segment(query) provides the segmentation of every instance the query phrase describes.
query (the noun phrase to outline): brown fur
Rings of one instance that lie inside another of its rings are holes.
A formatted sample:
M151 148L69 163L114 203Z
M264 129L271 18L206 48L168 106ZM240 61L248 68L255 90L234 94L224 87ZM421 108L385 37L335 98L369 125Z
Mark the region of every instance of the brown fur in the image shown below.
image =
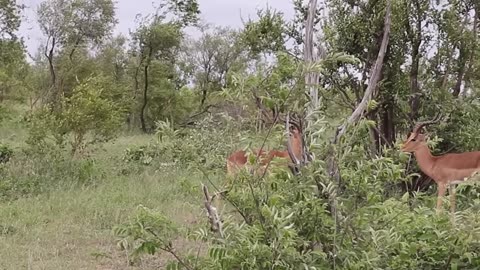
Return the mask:
M287 165L293 163L287 151L272 150L267 152L263 150L259 153L259 149L255 149L253 152L254 154L259 156L259 167L261 174L268 164L276 157L286 159L285 166L289 166ZM232 175L236 174L239 170L246 166L247 162L247 154L245 150L240 150L231 154L227 159L227 174ZM298 158L302 157L303 149L303 144L302 135L297 129L293 129L292 133L289 139L291 144L293 154Z
M455 194L454 185L464 181L465 179L470 177L476 172L480 172L480 151L459 153L453 153L437 156L432 155L426 143L426 138L424 134L416 133L411 133L411 135L403 145L401 149L404 152L409 152L414 154L421 170L435 181L438 187L437 206L437 212L439 212L442 204L442 199L446 192L446 188L450 186L451 198L451 211L455 212Z

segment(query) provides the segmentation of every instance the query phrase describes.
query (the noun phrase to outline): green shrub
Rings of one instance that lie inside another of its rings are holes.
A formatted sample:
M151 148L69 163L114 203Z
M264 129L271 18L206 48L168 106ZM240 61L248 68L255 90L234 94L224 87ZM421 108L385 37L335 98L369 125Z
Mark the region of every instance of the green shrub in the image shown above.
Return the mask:
M3 163L7 163L13 155L13 149L8 146L9 145L1 144L0 142L0 164Z
M225 166L225 158L231 149L231 142L237 136L233 135L232 128L227 125L223 128L219 128L222 124L215 123L212 117L207 117L199 122L195 128L176 129L170 121L157 121L157 126L154 140L148 144L125 149L122 160L126 162L136 162L145 165L179 164L193 166L200 166L205 169L212 170L224 170Z
M383 156L371 158L366 148L343 146L339 161L342 185L338 186L337 182L326 174L328 163L319 157L302 171L302 176L293 177L286 169L278 168L262 179L245 174L239 176L226 187L228 193L223 201L235 207L228 207L229 211L222 212L223 236L203 228L192 232L174 227L166 230L166 220L163 215L150 209L142 211L142 215L122 226L132 226L136 229L116 231L119 240L129 244L123 245L139 259L143 253L169 252L176 249L169 245L172 235L152 234L151 230L175 233L176 237L192 238L204 242L208 250L205 256L200 256L196 253L182 252L176 253L178 259L171 262L175 266L187 265L189 269L410 269L439 269L444 268L475 269L480 267L480 220L476 214L480 206L480 201L474 198L460 204L462 208L456 213L454 226L448 214L436 215L434 207L435 198L419 193L410 198L408 193L393 192L392 187L403 183L405 171L404 167L406 156L392 149L384 151ZM167 125L162 128L159 141L179 147L202 145L202 140L193 135L189 140L182 131L168 129ZM318 153L325 153L328 145L321 142L317 145ZM206 154L206 159L213 159L216 152L227 151L218 149ZM365 145L366 136L352 145ZM199 157L194 152L188 152L189 157ZM198 135L208 137L207 132ZM222 138L217 136L217 141L221 142Z
M110 140L115 137L121 126L124 112L124 104L115 102L112 98L111 88L115 85L110 85L108 79L104 77L92 77L77 86L73 90L72 95L61 100L61 108L52 111L46 108L38 111L32 115L29 137L27 141L30 145L37 147L46 145L48 137L53 137L57 145L63 146L66 140L70 144L72 155L97 142L104 142Z
M84 186L88 186L98 182L101 178L103 170L96 163L93 159L73 159L58 148L53 147L48 150L44 148L42 152L27 150L29 151L19 152L11 159L9 163L3 165L0 170L0 200L13 200L22 197L28 197L57 190L60 188L68 188Z

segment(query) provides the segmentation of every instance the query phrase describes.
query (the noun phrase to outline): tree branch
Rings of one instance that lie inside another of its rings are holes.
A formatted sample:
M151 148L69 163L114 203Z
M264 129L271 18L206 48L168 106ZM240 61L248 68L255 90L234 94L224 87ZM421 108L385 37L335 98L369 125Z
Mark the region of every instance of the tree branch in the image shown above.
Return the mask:
M212 206L212 202L215 195L214 196L210 196L208 190L208 189L202 182L202 188L205 198L204 205L207 210L208 216L210 223L211 227L211 231L218 232L222 238L224 237L223 230L223 225L221 221L216 208Z
M361 102L360 103L344 124L337 128L337 130L332 143L336 144L338 141L344 134L346 132L347 126L355 123L362 117L365 111L375 89L380 78L381 71L389 40L390 29L391 23L391 4L390 0L388 0L387 3L385 18L384 31L383 37L379 52L374 66L371 72L370 80Z

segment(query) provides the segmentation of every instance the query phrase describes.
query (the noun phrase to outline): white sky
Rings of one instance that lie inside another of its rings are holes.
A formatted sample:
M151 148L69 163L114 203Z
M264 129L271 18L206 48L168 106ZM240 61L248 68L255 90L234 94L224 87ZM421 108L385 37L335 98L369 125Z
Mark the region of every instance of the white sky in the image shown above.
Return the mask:
M241 16L246 20L249 16L255 18L257 8L265 8L267 5L275 9L284 13L287 20L293 17L293 5L292 0L198 0L201 12L201 19L206 22L218 25L237 27L242 25ZM160 1L150 0L116 0L116 14L118 21L114 33L122 33L127 36L130 29L135 28L135 18L138 13L145 15L153 12L153 7L152 3L157 3ZM34 54L44 38L37 25L36 8L43 0L19 0L19 3L25 4L27 8L24 13L23 21L19 33L25 40L29 52ZM188 34L196 34L190 30Z

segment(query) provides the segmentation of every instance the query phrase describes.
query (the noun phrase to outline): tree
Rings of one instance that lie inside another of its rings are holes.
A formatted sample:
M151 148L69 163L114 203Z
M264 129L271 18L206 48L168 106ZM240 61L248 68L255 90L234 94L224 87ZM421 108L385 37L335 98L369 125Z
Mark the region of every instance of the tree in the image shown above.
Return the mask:
M74 60L75 52L80 48L86 47L90 45L98 45L109 35L117 21L115 17L114 5L112 0L48 0L41 3L37 11L38 21L41 30L46 37L46 43L44 49L44 55L47 59L50 73L51 84L51 88L55 90L52 101L64 95L64 89L62 84L63 74L58 74L67 72L75 65ZM69 62L60 63L60 56L68 57ZM64 66L63 70L59 70L62 65Z
M174 49L180 45L181 35L180 29L178 25L169 23L163 24L155 18L152 23L138 29L134 38L134 39L138 45L139 55L139 64L138 69L143 68L143 89L142 102L140 112L140 117L141 127L144 132L147 132L147 127L145 117L145 112L148 104L149 96L149 88L150 80L149 75L152 62L157 61L167 64L169 61L173 61L174 55L173 56Z
M0 39L15 39L16 35L15 33L18 29L21 23L20 16L20 12L23 8L23 6L19 5L13 0L2 0L0 3Z
M313 38L315 22L315 17L317 9L317 0L310 0L308 7L308 13L305 25L304 52L304 61L307 67L312 65L319 57L324 58L325 52L321 44L317 47L318 54L314 56L314 48L315 46ZM318 72L314 72L310 71L305 73L305 83L307 87L306 91L309 96L310 102L308 113L311 114L319 107L318 85L319 81L318 76L319 76Z
M117 102L112 94L116 88L122 87L110 78L103 76L94 76L86 79L74 88L70 97L62 97L60 101L62 104L62 110L51 112L47 110L39 110L34 112L31 122L29 143L36 147L44 145L46 137L53 136L56 140L57 144L62 145L66 141L70 143L72 156L79 154L89 145L93 144L100 141L108 141L115 137L118 130L121 126L125 110L121 103Z
M168 81L174 81L175 76L174 74L175 54L183 37L182 28L197 22L199 13L197 1L166 1L162 2L156 12L152 17L148 16L142 18L137 29L132 35L132 47L131 51L135 58L135 70L133 75L134 83L134 89L138 93L141 87L141 82L143 82L142 93L142 99L140 107L139 115L142 131L147 132L148 130L146 120L146 111L148 107L150 85L151 81L150 76L150 71L152 64L158 64L163 66L168 70L165 74ZM167 20L167 14L174 15L170 21ZM142 72L142 78L139 77Z
M10 0L0 1L0 103L4 99L8 92L15 87L21 87L20 78L20 74L26 65L24 55L23 45L16 35L16 31L18 31L21 22L20 17L20 13L23 8L23 6L16 4L16 1Z
M190 73L192 77L192 81L201 92L200 107L205 105L209 93L221 90L227 86L230 73L244 68L247 61L246 51L240 39L240 33L227 27L216 27L209 29L207 25L201 28L201 36L197 39L189 39L185 40L182 50L183 57L182 61L184 73Z

